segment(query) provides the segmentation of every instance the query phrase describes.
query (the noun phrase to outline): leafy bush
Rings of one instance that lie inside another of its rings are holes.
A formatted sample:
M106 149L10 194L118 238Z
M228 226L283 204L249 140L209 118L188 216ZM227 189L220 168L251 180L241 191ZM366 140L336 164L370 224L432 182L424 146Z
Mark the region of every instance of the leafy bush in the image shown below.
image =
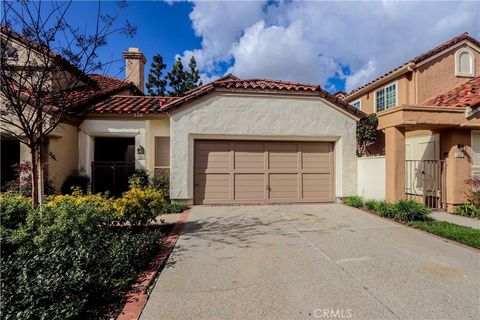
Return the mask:
M413 200L401 200L394 204L394 218L401 221L405 222L416 221L427 221L431 219L429 217L431 210L424 205L420 203Z
M146 188L151 186L150 179L148 174L146 170L138 170L138 169L128 178L130 188L136 187L139 188Z
M464 216L476 218L480 218L480 207L477 207L469 203L464 203L455 207L455 214L461 215Z
M77 170L76 169L73 173L66 178L61 187L61 193L64 194L71 194L74 190L75 189L80 189L83 193L87 193L89 185L90 179L91 178L82 173Z
M169 198L169 194L170 182L168 174L162 174L164 175L157 176L152 178L152 182L151 186L156 189L162 191L167 199Z
M7 255L15 250L15 246L12 240L12 236L15 232L26 220L28 215L32 209L31 200L21 195L9 193L0 194L0 242L1 256Z
M1 283L2 298L0 302L0 312L3 319L96 319L105 317L105 311L102 307L118 298L121 291L127 289L137 274L145 265L157 250L161 238L158 229L136 229L121 227L107 227L108 221L104 212L99 209L96 201L83 201L75 202L72 196L62 196L35 211L29 210L24 224L20 224L12 239L17 247L15 251L8 254L2 254Z
M391 203L384 201L379 201L379 202L374 212L375 213L380 216L388 218L394 218L395 216L395 205Z
M373 199L368 199L370 200L366 200L364 204L365 208L370 211L375 212L377 211L380 203L380 201Z
M187 207L185 204L176 202L172 202L164 205L162 209L162 213L180 213L187 209Z
M115 200L114 205L115 212L118 222L123 223L127 222L133 225L144 224L154 221L157 216L162 213L163 207L167 204L163 193L150 187L143 189L137 187L133 187L123 194L122 197Z
M363 207L364 203L362 198L358 196L350 196L345 199L345 204L346 204L353 207L358 208L359 208Z

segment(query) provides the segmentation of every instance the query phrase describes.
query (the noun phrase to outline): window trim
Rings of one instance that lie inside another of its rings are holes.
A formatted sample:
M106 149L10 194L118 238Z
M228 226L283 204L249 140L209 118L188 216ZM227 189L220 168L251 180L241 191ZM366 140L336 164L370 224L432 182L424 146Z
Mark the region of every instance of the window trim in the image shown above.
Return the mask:
M359 106L358 110L361 110L362 108L361 98L355 100L350 104L354 107L355 107L354 104L358 102L359 102Z
M379 111L381 112L394 108L398 105L398 80L394 80L396 81L390 82L374 90L374 113L378 113L377 108L377 92L386 88L390 86L395 85L395 103L394 107L383 109L385 110Z
M475 69L475 55L471 49L464 47L456 51L455 56L455 76L460 77L475 77L476 70ZM471 71L468 73L464 73L459 71L460 63L459 58L462 53L468 53L471 59Z

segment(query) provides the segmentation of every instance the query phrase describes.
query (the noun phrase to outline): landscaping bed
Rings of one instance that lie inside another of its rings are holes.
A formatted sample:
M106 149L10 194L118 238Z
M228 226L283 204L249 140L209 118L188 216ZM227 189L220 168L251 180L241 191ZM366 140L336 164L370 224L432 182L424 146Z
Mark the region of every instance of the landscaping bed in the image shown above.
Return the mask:
M124 302L125 294L140 274L157 254L172 226L171 224L152 224L164 211L175 212L184 209L183 205L171 204L166 198L163 192L150 186L139 186L133 183L130 189L119 198L114 199L101 194L83 194L78 190L69 195L59 195L46 198L46 203L33 211L29 198L11 193L0 194L1 218L0 234L1 254L1 292L0 311L3 319L106 319L119 313Z
M480 230L475 229L441 221L434 221L431 217L431 210L424 205L413 200L403 200L393 203L375 200L366 200L357 196L352 196L345 199L345 204L368 211L382 217L394 220L404 224L439 236L448 239L476 248L480 249Z
M456 241L465 245L480 249L480 230L469 227L462 226L455 224L443 221L411 221L408 225L439 236L445 238Z

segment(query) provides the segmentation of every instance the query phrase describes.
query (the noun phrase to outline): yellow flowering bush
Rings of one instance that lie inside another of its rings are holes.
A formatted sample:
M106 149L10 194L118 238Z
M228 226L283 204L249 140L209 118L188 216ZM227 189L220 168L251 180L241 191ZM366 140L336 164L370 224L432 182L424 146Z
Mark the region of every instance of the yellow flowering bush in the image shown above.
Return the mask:
M101 214L105 214L105 218L109 218L111 219L115 217L113 202L114 200L109 198L103 194L83 194L80 189L75 189L72 194L62 195L56 195L47 197L46 206L48 207L55 208L60 206L67 202L68 202L78 207L81 207L85 205L93 205L96 210Z
M164 193L151 187L141 188L134 185L119 198L114 201L114 208L116 219L121 223L129 222L129 223L134 225L143 224L154 221L157 216L162 213L162 210L166 203Z

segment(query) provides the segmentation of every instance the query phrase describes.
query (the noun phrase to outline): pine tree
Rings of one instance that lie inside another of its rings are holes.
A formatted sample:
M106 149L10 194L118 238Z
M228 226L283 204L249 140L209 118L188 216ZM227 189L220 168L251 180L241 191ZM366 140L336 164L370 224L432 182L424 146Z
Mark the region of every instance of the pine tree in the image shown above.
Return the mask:
M166 78L167 78L170 89L167 93L171 96L177 96L181 95L186 92L185 87L186 88L187 73L184 71L184 67L180 57L177 57L176 61L171 70L167 73Z
M163 71L167 65L163 63L163 57L159 54L153 55L153 61L151 65L150 70L146 84L147 92L150 96L164 96L165 94L167 82L164 78Z
M196 65L196 61L193 55L190 60L189 65L190 70L187 74L186 79L187 77L186 85L186 89L187 91L202 85L202 83L200 80L200 73Z
M168 94L172 96L178 96L183 94L188 91L197 87L203 83L200 80L200 73L197 68L195 58L192 56L189 63L189 71L184 69L184 67L180 57L177 57L175 64L173 66L171 71L167 73L166 77L168 80L168 84L171 90L168 91Z

